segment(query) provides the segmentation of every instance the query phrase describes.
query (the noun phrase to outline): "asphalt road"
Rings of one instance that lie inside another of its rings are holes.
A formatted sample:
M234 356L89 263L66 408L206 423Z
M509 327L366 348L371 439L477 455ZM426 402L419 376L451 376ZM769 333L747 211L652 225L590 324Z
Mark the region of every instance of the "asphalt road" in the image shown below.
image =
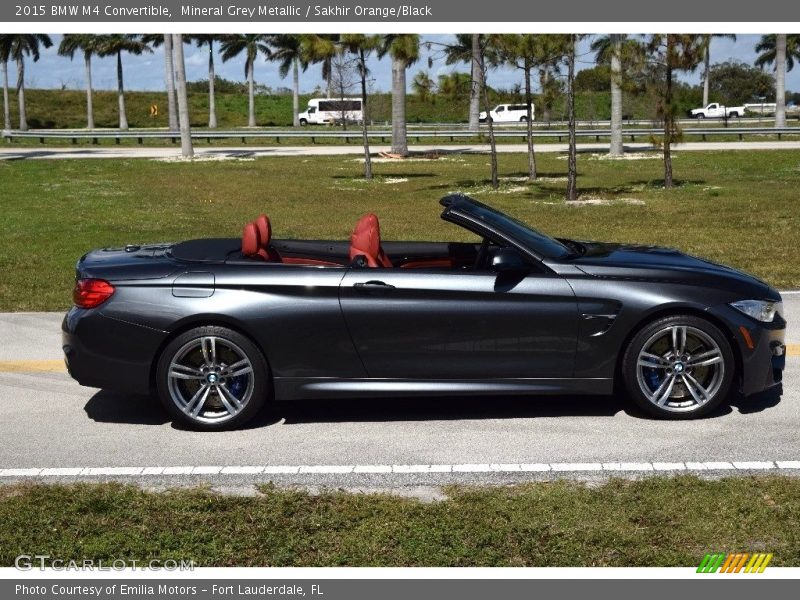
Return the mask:
M618 398L588 397L556 397L457 399L428 399L282 403L260 417L245 430L219 433L197 433L173 427L156 400L80 387L62 371L59 330L61 313L4 313L0 317L5 342L0 347L0 432L0 483L27 480L61 481L119 479L157 486L209 483L216 486L246 486L255 482L391 489L403 486L503 482L559 477L600 478L611 475L638 476L661 472L693 471L713 476L764 471L800 474L800 356L789 356L782 397L775 394L737 401L707 419L685 422L662 422L645 419ZM787 342L798 347L800 334L800 293L784 295L789 329Z
M0 160L107 158L121 159L134 158L167 159L179 157L181 151L173 147L105 146L92 147L44 146L38 147L32 146L24 147L11 145L0 146ZM364 153L362 147L355 143L347 145L307 145L303 146L277 145L273 146L209 147L196 143L194 150L197 158L222 160L226 159L279 156L356 155ZM753 150L800 150L800 141L742 141L738 142L692 142L673 145L674 151ZM434 151L447 152L484 153L488 151L488 144L442 144L438 145L410 145L410 151L429 152ZM568 143L537 143L536 148L537 153L560 153L568 151ZM608 153L609 143L578 143L578 152L599 153ZM525 152L525 144L497 144L497 151L501 153ZM636 152L655 149L649 143L625 143L626 150ZM390 145L370 144L372 153L391 151Z

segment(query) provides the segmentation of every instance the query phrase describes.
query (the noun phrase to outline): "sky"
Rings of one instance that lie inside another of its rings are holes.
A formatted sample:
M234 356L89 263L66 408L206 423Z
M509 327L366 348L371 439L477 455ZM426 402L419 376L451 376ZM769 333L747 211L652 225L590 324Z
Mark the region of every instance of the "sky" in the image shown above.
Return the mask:
M33 88L84 89L84 69L82 57L76 54L74 61L58 56L56 51L61 35L53 35L54 46L43 51L40 62L26 66L26 86ZM123 57L125 85L128 90L164 90L164 71L163 48L159 48L149 55ZM441 44L452 43L454 35L428 35L422 37L422 58L409 69L407 80L410 84L416 72L422 70L428 71L434 80L440 75L456 71L469 72L469 64L447 66L442 55ZM711 48L712 63L734 60L752 64L756 55L754 47L759 39L758 35L739 35L736 41L714 37ZM115 58L93 58L93 81L95 89L116 89L116 75ZM191 81L207 78L207 48L200 49L186 45L185 50L187 79ZM272 88L291 87L291 74L284 80L279 76L277 63L265 61L262 57L257 64L255 70L256 82ZM371 72L370 91L388 91L391 87L389 59L379 60L372 56L368 66ZM512 68L500 68L489 73L489 83L492 87L508 89L521 82L520 72ZM244 79L243 57L225 63L216 55L216 75L239 82ZM323 89L320 65L312 65L300 77L301 92L311 92L318 86ZM578 49L578 70L594 66L593 54L589 51L590 38L581 42ZM787 74L786 90L800 91L800 67ZM697 73L680 74L677 78L692 83L699 83L700 76L699 69ZM9 66L9 78L13 86L16 79L15 67L12 62ZM433 42L429 51L426 47L425 42Z

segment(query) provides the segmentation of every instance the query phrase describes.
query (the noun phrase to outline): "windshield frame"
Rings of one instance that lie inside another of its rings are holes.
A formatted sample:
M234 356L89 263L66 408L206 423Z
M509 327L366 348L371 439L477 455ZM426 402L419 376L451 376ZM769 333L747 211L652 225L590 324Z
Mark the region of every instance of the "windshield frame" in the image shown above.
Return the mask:
M464 195L456 194L443 198L440 202L445 208L441 218L454 222L482 236L492 238L498 236L540 261L547 260L562 260L571 257L576 253L559 240L542 233L523 222L492 207Z

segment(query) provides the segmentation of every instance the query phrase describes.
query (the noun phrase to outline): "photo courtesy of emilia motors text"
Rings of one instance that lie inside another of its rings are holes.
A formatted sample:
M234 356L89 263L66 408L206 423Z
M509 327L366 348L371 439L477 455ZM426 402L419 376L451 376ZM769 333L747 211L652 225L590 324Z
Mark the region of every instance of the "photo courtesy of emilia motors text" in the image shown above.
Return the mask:
M567 3L458 0L232 0L13 0L0 4L0 63L3 89L0 152L0 597L49 600L462 598L612 595L627 598L790 596L800 566L800 4L771 0L717 4L620 0Z

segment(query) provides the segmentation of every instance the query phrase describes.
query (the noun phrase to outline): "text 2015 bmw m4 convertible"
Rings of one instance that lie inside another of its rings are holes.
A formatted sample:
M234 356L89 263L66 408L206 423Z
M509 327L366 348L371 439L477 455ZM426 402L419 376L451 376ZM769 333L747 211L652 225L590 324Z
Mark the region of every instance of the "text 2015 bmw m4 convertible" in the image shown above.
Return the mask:
M747 395L780 385L785 359L783 310L779 293L760 280L736 270L664 248L552 239L488 206L461 195L444 197L442 219L477 234L476 242L381 242L378 218L371 213L358 221L348 242L273 239L270 222L264 215L244 227L242 239L209 239L91 251L78 261L74 305L63 321L63 347L70 374L83 385L141 393L155 391L175 419L200 430L236 427L253 417L269 400L406 396L531 394L612 394L617 382L641 408L656 417L680 419L707 415L735 390Z

